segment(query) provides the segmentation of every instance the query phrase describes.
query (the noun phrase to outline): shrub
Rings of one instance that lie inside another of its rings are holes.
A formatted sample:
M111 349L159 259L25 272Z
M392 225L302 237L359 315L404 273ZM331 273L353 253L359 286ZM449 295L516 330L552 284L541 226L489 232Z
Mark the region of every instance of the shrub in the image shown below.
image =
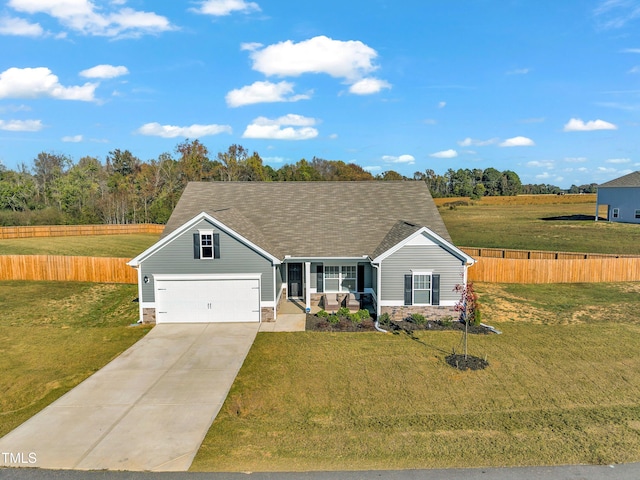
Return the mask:
M453 317L451 316L446 316L439 320L440 325L445 326L447 327L452 325L453 321Z
M378 318L378 323L381 325L390 325L390 321L391 322L389 314L385 312Z
M329 312L328 312L324 310L319 310L321 311L317 312L317 316L320 317L325 318L329 317Z
M347 318L353 323L358 324L362 322L362 318L360 317L359 312L354 312L356 313L348 313Z
M348 316L350 313L348 308L346 307L342 307L338 309L339 310L335 313L339 316Z
M370 312L366 309L360 309L357 313L361 320L366 320L370 318L371 316Z
M426 322L425 316L419 313L413 313L411 316L411 321L418 325L424 325Z
M335 314L332 314L327 317L327 319L328 323L332 324L336 324L339 323L340 319L340 317L339 316Z

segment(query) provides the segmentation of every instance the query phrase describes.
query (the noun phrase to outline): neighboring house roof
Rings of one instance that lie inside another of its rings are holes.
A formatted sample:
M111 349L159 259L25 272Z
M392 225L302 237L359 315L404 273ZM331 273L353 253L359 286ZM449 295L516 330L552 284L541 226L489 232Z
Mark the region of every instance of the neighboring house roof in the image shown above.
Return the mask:
M367 255L374 257L424 226L450 243L450 237L425 183L420 181L369 181L365 182L189 182L166 225L162 238L166 237L203 211L278 258L290 257L359 257Z
M598 188L621 187L640 187L640 171L636 171L621 177L612 180L608 182L602 184L598 186Z

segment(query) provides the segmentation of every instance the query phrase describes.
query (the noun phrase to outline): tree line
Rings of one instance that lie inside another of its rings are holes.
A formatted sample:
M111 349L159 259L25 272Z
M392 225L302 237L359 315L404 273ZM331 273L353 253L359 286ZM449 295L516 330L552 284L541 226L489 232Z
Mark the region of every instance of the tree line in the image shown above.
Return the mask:
M431 170L415 172L411 179L391 170L375 175L352 163L314 158L310 161L302 159L293 164L285 164L277 170L265 164L257 152L250 153L241 145L234 145L212 157L207 147L197 140L187 140L177 145L173 153L163 153L156 159L144 162L127 150L112 150L103 163L95 157L82 157L76 164L66 155L43 152L39 153L30 166L23 163L17 170L9 170L0 163L0 225L85 224L166 223L188 181L357 181L418 180L425 181L434 197L453 196L465 196L476 198L488 195L516 195L520 193L559 193L560 188L549 185L522 185L517 174L511 171L500 172L494 168L449 170L442 176Z

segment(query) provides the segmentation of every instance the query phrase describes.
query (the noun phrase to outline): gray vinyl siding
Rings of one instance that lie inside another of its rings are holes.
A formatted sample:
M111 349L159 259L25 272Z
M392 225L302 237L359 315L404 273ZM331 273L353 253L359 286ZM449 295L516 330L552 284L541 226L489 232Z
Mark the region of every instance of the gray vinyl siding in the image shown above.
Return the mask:
M276 287L275 292L276 298L279 293L282 287L284 275L282 274L283 264L276 266Z
M464 265L462 260L456 257L440 246L435 245L429 246L405 246L382 261L381 284L381 301L404 301L404 275L410 274L414 271L430 271L434 274L440 274L440 302L459 300L459 294L453 292L455 285L463 282Z
M373 283L373 279L372 278L375 274L375 272L373 272L373 268L370 263L359 263L359 265L364 265L364 287L365 289L372 288Z
M635 210L640 210L640 187L609 187L598 189L597 198L598 205L608 205L608 220L615 222L632 223L640 223L640 219L635 219ZM619 218L613 219L613 208L619 208Z
M153 274L202 274L235 273L261 273L261 301L274 301L274 293L273 267L272 262L233 237L214 227L207 220L203 220L195 226L174 239L141 263L142 277L149 276L149 283L142 285L142 302L154 302L154 289ZM220 233L220 259L194 259L194 251L193 234L197 233L199 229L213 229L215 233Z

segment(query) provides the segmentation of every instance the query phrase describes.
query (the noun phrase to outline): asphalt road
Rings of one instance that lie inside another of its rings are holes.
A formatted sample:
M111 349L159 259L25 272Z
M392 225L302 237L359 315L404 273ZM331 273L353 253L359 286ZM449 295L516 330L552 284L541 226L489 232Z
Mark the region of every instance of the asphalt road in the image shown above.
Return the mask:
M13 469L0 469L0 479L5 480L167 480L368 480L376 479L383 480L636 480L640 479L640 464L625 464L623 465L597 466L576 466L464 469L425 470L381 471L328 472L264 473L176 473L93 471L68 471L21 468Z

